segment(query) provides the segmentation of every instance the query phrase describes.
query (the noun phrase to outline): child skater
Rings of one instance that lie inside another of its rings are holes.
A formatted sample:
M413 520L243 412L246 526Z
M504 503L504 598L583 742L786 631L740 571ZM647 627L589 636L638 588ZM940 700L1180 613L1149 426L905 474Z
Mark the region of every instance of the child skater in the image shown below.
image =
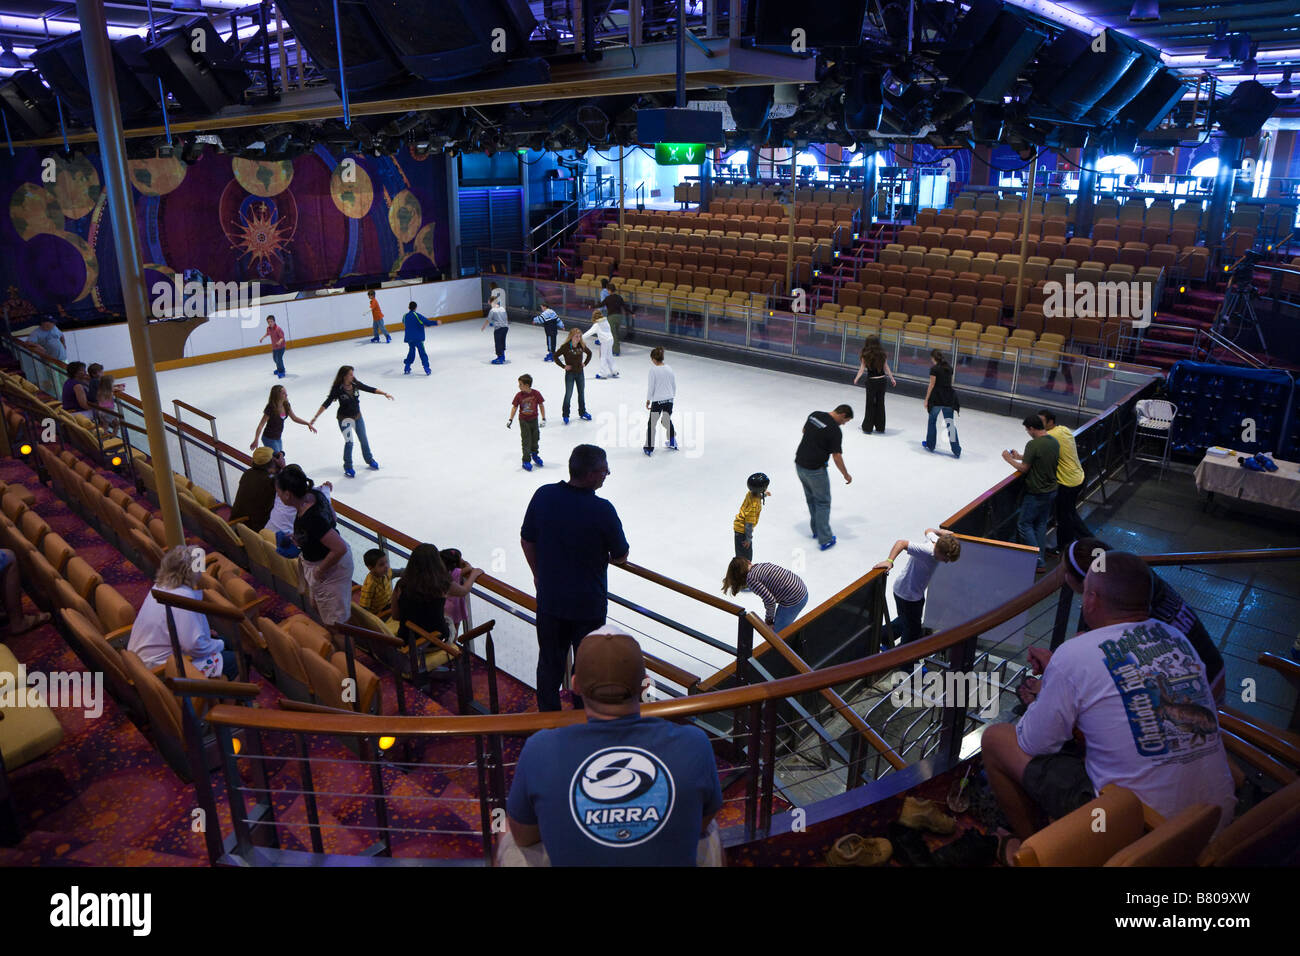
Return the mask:
M584 334L583 339L597 338L600 349L600 367L595 379L604 379L617 378L619 374L615 367L613 355L613 333L602 309L594 309L592 315L592 327Z
M468 594L457 596L450 596L450 592L446 600L444 610L445 617L450 628L450 637L453 637L465 630L469 615L468 606ZM453 587L458 588L474 569L464 558L460 549L444 549L440 552L444 565L450 573Z
M646 407L649 411L645 445L642 450L646 456L651 456L654 449L654 437L657 420L661 417L668 432L667 448L676 450L675 429L671 419L675 394L675 376L671 368L664 364L664 350L660 347L654 347L651 352L651 365L648 384Z
M763 473L754 473L748 478L747 485L748 489L733 524L735 539L735 556L752 561L753 555L752 543L753 533L760 518L765 498L771 495L767 489L771 480Z
M369 306L372 322L372 343L378 343L380 334L385 335L385 343L391 343L391 337L383 323L384 315L379 305L374 289L367 292L369 300Z
M283 357L285 349L285 335L283 331L277 324L274 315L267 315L267 329L263 336L259 339L259 343L269 337L272 350L272 356L275 363L274 375L282 379L286 374L283 362Z
M494 334L496 357L490 364L501 365L506 363L505 355L507 334L509 330L509 319L502 302L503 298L499 296L494 299L490 299L492 305L481 327L481 331L491 325Z
M539 456L539 428L544 427L545 421L544 399L540 392L532 389L532 375L524 374L518 378L519 392L513 397L511 410L507 425L508 429L512 426L516 412L519 412L523 467L525 471L531 471L534 464L539 467L543 467L543 461Z
M271 388L266 407L257 427L254 440L250 445L250 450L256 450L260 441L274 452L283 452L282 438L285 418L290 419L299 424L307 426L311 433L316 434L314 426L293 413L287 397L287 391L283 385L278 385Z
M544 361L549 362L553 361L557 346L557 331L565 328L554 310L548 306L533 319L534 324L539 324L544 327L547 343L547 351Z
M425 328L439 325L438 321L429 319L416 311L416 303L412 300L408 305L408 311L403 318L404 332L404 340L408 347L408 351L404 364L404 374L410 374L412 364L418 351L426 375L431 375L430 363L425 350Z

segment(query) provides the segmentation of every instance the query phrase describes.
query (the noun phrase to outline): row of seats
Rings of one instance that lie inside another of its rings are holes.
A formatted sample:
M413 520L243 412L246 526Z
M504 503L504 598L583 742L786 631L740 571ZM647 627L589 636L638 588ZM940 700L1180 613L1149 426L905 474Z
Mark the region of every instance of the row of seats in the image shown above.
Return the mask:
M702 314L707 306L710 314L743 320L749 318L759 320L766 315L768 296L762 293L712 286L683 284L629 279L622 282L622 293L625 299L636 308L661 310L669 306L675 311ZM580 300L596 304L600 285L585 276L575 283Z
M1071 274L1075 281L1100 281L1117 282L1148 281L1158 286L1164 276L1163 268L1150 265L1136 267L1127 263L1107 264L1098 260L1079 261L1069 258L1050 259L1044 256L1030 256L1022 263L1018 256L1002 256L989 252L972 255L966 250L946 255L920 252L919 247L901 250L885 247L878 262L865 265L859 272L859 281L864 284L901 285L905 288L928 288L939 291L951 291L941 284L936 287L931 277L950 278L966 273L981 277L997 276L1012 282L1021 275L1029 282L1054 281L1064 283ZM891 271L904 277L900 283L886 281Z
M1009 213L1020 215L1023 211L1024 198L1017 196L999 197L986 193L976 193L964 191L954 197L951 207L954 211L961 212L967 211ZM1041 195L1036 195L1030 207L1031 215L1039 215L1064 218L1070 216L1070 205L1067 200L1057 199L1049 199Z
M619 266L620 276L618 284L626 286L628 279L693 286L768 294L779 293L785 286L785 260L744 260L738 257L719 257L720 261L710 266L646 266L639 263ZM578 282L591 278L599 287L599 279L610 276L614 261L611 257L592 256L584 264L584 271ZM797 286L811 275L811 264L805 261L796 263L794 279Z
M746 219L759 218L789 219L789 209L778 202L743 200L714 200L707 211L713 215ZM853 224L855 207L835 203L797 203L795 210L796 222Z
M789 195L788 183L781 186L757 183L744 185L724 184L714 184L712 191L713 200L723 200L777 201L779 195ZM858 206L861 201L861 188L795 187L795 201L800 204L810 203ZM691 201L698 202L698 193Z
M722 235L741 235L746 234L787 236L789 227L789 216L732 216L702 212L679 212L660 210L648 210L640 212L625 212L624 226L648 228L657 226L662 230L670 228L696 234L718 233ZM805 218L795 219L795 238L836 239L845 246L852 241L852 221L824 221Z
M743 234L739 236L708 235L630 228L621 232L626 250L641 249L641 253L628 252L629 257L654 264L653 260L665 250L688 252L786 258L789 246L788 236L774 234ZM816 240L796 235L794 245L796 257L806 256L826 263L832 256L831 243L827 240ZM579 244L579 251L585 254L599 243L604 243L608 251L617 251L620 234L617 225L603 228L599 240L585 240Z
M1141 241L1123 243L1113 240L1094 240L1076 237L1068 240L1060 236L1031 239L1024 243L1008 233L990 235L979 230L969 234L957 229L941 232L936 228L921 231L909 227L899 231L896 241L885 246L918 249L922 255L930 251L983 253L988 252L999 256L1020 255L1022 248L1027 248L1029 256L1099 261L1109 265L1121 262L1137 267L1149 265L1170 268L1181 265L1199 274L1209 267L1210 251L1207 247L1190 245L1180 248L1172 244L1158 244L1153 247Z

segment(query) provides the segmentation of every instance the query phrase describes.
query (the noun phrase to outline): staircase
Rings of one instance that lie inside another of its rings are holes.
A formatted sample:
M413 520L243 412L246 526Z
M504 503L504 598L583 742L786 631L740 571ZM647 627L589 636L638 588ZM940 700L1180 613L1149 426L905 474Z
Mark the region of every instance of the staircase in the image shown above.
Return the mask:
M1210 328L1223 299L1222 293L1204 289L1186 292L1173 307L1159 310L1156 322L1145 331L1135 359L1137 363L1167 370L1180 360L1197 360L1194 347L1198 331Z
M552 249L545 262L539 261L538 268L550 269L550 275L543 277L558 281L571 281L582 273L581 264L578 248L583 241L598 239L602 230L605 226L618 221L618 208L593 208L585 214L578 224L576 229L558 246ZM558 260L562 260L567 266L567 278L559 274Z

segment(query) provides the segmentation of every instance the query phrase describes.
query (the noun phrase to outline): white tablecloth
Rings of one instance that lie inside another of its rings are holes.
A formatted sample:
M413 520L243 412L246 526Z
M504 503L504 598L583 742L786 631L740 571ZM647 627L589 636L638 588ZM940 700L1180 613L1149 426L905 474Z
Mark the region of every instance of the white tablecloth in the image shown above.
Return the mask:
M1207 454L1195 470L1195 482L1199 491L1266 504L1283 509L1300 512L1300 464L1276 459L1277 472L1256 472L1241 466L1237 457L1251 457L1245 453L1233 451L1229 456L1221 458Z

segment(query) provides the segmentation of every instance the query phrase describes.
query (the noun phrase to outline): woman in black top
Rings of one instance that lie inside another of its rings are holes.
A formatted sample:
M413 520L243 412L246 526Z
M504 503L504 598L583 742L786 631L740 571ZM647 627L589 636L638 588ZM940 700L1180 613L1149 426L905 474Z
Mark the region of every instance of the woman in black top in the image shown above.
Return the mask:
M395 400L391 394L364 384L355 378L352 365L339 368L327 398L308 424L309 428L329 405L337 400L339 404L337 415L340 430L344 437L344 474L350 478L356 476L352 466L352 450L354 437L360 441L362 456L372 470L378 470L378 464L371 454L359 405L359 391L382 395L390 400Z
M287 391L283 385L275 385L270 391L268 401L256 431L254 440L250 446L250 450L255 451L260 441L274 452L283 452L282 438L285 418L291 419L295 422L307 426L312 433L317 433L313 425L300 418L293 413L287 397Z
M872 433L873 429L883 434L885 430L885 407L884 403L886 380L896 388L896 382L887 362L887 357L878 336L871 336L866 339L860 355L860 365L852 384L857 384L865 373L867 377L865 407L861 428L864 433Z
M401 577L394 586L391 608L391 619L399 622L398 637L407 640L415 636L406 626L408 622L431 634L436 634L446 641L450 641L452 633L445 618L445 606L448 598L462 597L468 594L474 582L482 573L481 569L470 569L459 582L453 582L439 550L432 544L422 543L413 550Z
M960 411L959 399L952 384L953 372L942 350L936 349L931 351L932 365L924 402L929 416L926 440L921 444L929 451L934 452L936 448L936 422L941 413L945 419L950 447L955 458L960 458L961 450L953 414Z
M307 586L307 595L321 622L326 626L350 620L353 565L351 550L337 530L335 515L327 497L313 490L314 485L297 464L289 464L276 475L276 487L279 500L296 511L292 536L300 551L300 563Z

